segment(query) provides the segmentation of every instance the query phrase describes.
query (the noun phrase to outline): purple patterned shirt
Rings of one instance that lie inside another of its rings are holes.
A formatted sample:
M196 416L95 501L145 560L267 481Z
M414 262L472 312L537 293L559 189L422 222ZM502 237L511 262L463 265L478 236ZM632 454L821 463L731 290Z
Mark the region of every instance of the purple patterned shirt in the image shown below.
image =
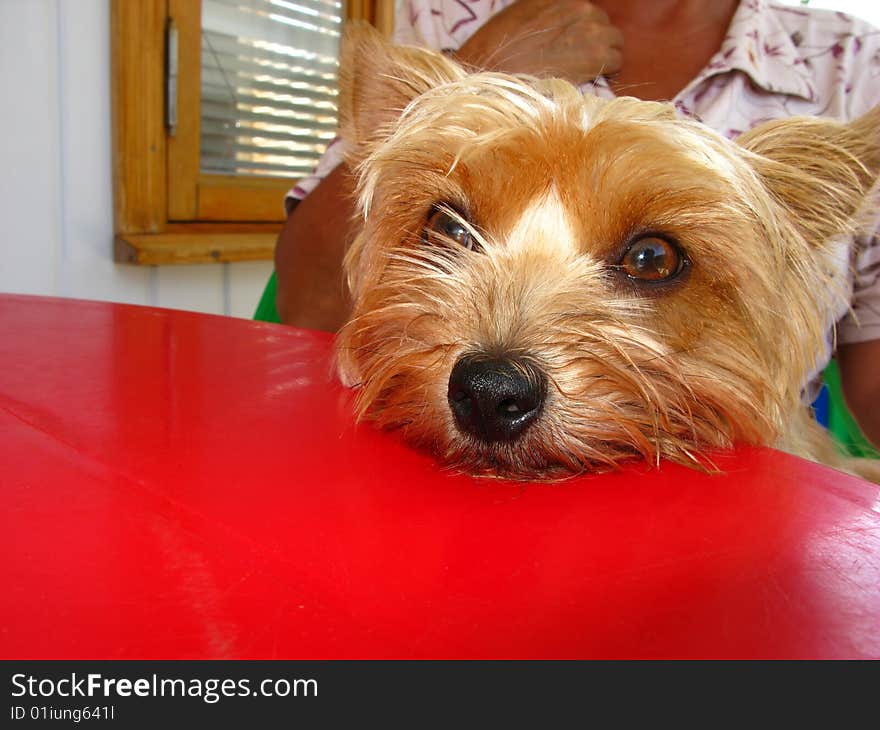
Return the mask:
M775 5L763 0L741 0L722 45L706 67L672 100L680 115L695 117L730 138L766 120L799 115L816 115L851 121L880 102L880 31L867 23L838 12ZM395 41L438 49L457 49L491 16L515 0L405 0L398 2ZM847 343L880 339L880 236L867 234L841 245L841 273L850 265L851 312L843 303L837 315L837 341ZM341 160L341 143L332 143L312 176L303 179L289 194L291 201L305 197ZM607 99L615 96L603 77L582 88ZM831 333L824 365L831 352Z

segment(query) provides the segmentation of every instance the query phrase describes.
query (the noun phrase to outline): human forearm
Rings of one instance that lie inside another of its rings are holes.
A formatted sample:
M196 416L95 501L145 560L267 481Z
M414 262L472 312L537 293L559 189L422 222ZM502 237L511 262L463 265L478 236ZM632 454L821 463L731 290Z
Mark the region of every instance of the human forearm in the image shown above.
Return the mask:
M868 440L880 450L880 339L844 345L839 348L838 355L842 389L849 409Z
M334 332L343 322L349 310L347 291L342 274L342 261L351 233L354 205L349 174L344 165L340 165L325 177L306 199L300 202L289 215L276 245L275 262L278 284L277 307L282 322L295 326Z

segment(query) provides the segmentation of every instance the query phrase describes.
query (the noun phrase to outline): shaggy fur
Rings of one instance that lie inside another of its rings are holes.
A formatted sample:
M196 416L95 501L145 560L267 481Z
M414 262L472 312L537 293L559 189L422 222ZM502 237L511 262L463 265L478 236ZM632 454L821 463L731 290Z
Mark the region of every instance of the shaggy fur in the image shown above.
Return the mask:
M344 40L340 102L342 134L349 143L349 165L356 170L361 228L344 262L355 306L337 339L338 370L344 383L358 387L359 412L433 450L440 458L468 472L534 479L612 468L635 457L655 464L662 458L693 466L711 466L704 452L741 443L770 445L880 481L878 465L841 458L802 400L802 389L824 353L826 334L845 288L833 237L847 233L880 168L880 111L847 126L822 119L798 118L762 125L732 143L695 121L677 119L669 105L626 98L607 101L583 94L565 81L469 72L439 53L390 45L362 27ZM447 400L450 372L459 357L473 353L531 363L545 374L548 386L542 415L516 440L488 444L459 430ZM621 270L620 259L629 242L648 232L676 241L688 260L680 276L665 284L634 280ZM474 241L472 250L425 228L437 208L458 219Z

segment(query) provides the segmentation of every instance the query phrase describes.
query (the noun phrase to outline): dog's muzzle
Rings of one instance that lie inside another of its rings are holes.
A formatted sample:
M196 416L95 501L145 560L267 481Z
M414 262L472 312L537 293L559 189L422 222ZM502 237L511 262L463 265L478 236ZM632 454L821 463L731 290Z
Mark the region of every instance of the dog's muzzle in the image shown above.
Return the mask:
M542 371L527 361L501 358L489 359L468 354L457 361L451 373L448 390L448 401L458 427L463 431L485 442L508 442L517 439L541 412L546 395L546 379Z

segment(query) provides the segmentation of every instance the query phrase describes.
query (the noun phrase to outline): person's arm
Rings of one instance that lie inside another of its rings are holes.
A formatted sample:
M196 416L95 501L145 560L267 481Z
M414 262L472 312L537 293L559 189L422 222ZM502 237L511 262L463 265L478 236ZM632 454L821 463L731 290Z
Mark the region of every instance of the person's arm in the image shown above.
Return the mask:
M348 313L349 303L342 273L342 260L350 238L354 207L351 176L343 163L327 175L308 196L297 204L288 216L276 245L275 266L278 285L277 300L278 312L282 323L305 328L334 331L340 327Z
M866 437L876 448L880 449L880 339L863 342L839 345L837 356L843 393L850 411Z

